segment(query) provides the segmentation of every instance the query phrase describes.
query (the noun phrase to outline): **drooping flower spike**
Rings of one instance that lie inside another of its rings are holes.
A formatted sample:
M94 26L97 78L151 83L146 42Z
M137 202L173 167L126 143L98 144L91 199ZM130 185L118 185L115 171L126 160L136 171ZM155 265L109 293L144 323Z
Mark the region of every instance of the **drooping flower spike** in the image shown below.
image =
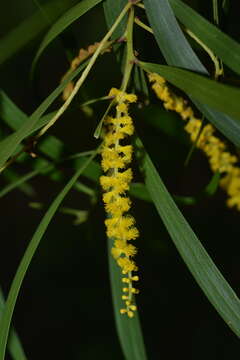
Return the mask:
M238 161L237 157L229 152L225 143L216 136L214 127L210 124L208 124L202 127L202 121L195 117L193 109L191 108L183 98L176 95L170 90L165 79L157 74L151 73L149 75L149 79L152 84L152 87L158 98L163 101L163 105L167 110L171 110L177 112L183 120L187 122L184 128L189 133L191 141L196 143L196 147L202 150L208 158L210 166L213 172L219 172L222 176L220 183L221 187L228 193L227 205L230 207L236 207L240 212L240 168L236 165Z
M138 290L134 287L133 282L138 280L138 276L134 274L138 269L134 259L137 249L130 241L135 240L139 235L137 228L135 226L135 220L128 212L131 206L131 202L127 194L132 177L132 170L128 167L131 161L133 149L131 145L122 144L122 141L133 134L134 128L131 117L129 116L128 109L130 103L136 102L137 98L135 94L128 94L113 87L108 96L114 97L116 102L116 116L112 117L108 116L105 120L105 134L101 153L102 157L102 167L106 175L100 177L100 182L104 192L103 199L108 217L105 222L107 230L107 236L115 241L112 250L112 254L117 263L121 268L123 276L122 281L124 284L122 298L126 306L120 309L121 314L127 314L131 319L136 309L134 302L134 294L138 294Z

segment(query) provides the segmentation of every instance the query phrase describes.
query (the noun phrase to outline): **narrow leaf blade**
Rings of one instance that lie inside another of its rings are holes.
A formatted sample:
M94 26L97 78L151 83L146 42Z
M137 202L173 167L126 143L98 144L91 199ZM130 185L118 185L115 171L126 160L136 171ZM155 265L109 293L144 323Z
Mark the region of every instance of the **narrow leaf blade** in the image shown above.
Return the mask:
M183 34L176 20L173 12L169 4L168 0L144 0L147 16L154 33L157 42L168 64L179 67L195 71L207 75L207 71L191 48ZM238 147L240 144L240 124L221 112L211 109L208 105L202 104L192 99L195 104L204 115L211 122L231 141Z
M14 309L20 289L26 273L33 257L37 249L42 238L46 231L48 226L56 212L61 203L74 184L85 169L90 163L97 152L96 150L92 156L88 158L86 162L78 169L70 180L63 189L57 196L52 203L42 219L33 236L26 250L18 268L15 276L12 283L6 302L1 320L0 335L0 360L4 360L6 347L10 325Z
M174 85L184 91L190 96L200 102L208 105L219 111L224 112L233 117L240 120L240 104L238 100L240 97L240 89L232 86L222 84L214 80L211 80L205 77L189 71L169 66L140 62L139 64L147 71L157 73L161 75Z
M111 254L111 250L113 243L112 239L108 239L109 268L113 302L116 325L119 339L125 359L130 360L146 360L147 358L139 320L137 311L135 312L135 316L131 319L124 315L120 314L120 310L123 306L123 302L121 298L122 294L122 284L121 280L122 276L120 269L117 265Z
M28 119L28 120L23 123L17 130L17 131L7 137L0 142L0 168L14 152L16 148L21 142L25 138L33 132L39 128L39 119L48 108L61 93L64 88L68 82L75 78L82 70L86 66L87 62L82 64L71 74L57 87L55 89L40 105ZM0 97L0 112L5 100L4 97ZM42 127L45 122L46 117L41 124Z
M8 349L10 353L13 360L27 360L27 358L25 354L20 340L18 336L18 335L14 329L11 329L9 336L8 347ZM1 288L0 289L0 321L1 319L2 313L5 305L5 301L4 298Z
M169 0L175 14L181 23L182 23L190 30L205 44L228 66L237 73L240 74L240 44L222 32L222 31L205 19L190 7L184 3L180 0Z
M0 65L11 57L20 50L32 40L38 36L43 31L48 27L48 23L43 16L42 12L49 14L51 14L51 19L55 20L66 11L69 7L69 0L62 0L60 5L58 0L53 0L43 5L41 11L38 10L8 33L5 37L1 38L0 43Z
M167 190L148 154L145 152L143 167L145 174L145 180L146 186L152 198L152 200L170 235L181 256L195 279L209 300L226 323L239 338L240 336L240 301L233 290L224 278L198 239L188 223L185 219Z
M45 49L50 43L52 41L71 24L76 20L87 12L92 8L102 1L103 0L83 0L74 6L62 15L50 29L45 36L38 50L33 62L33 70L40 56Z
M103 4L104 12L107 25L109 29L110 29L113 24L120 13L124 7L127 3L127 0L117 0L119 1L113 0L105 0ZM116 39L122 36L126 27L126 15L125 17L121 22L118 27L114 32L112 38Z

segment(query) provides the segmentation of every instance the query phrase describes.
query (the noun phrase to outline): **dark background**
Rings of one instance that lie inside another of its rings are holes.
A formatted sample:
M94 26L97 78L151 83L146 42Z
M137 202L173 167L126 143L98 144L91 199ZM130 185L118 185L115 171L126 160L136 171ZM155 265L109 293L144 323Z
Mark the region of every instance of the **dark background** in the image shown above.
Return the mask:
M64 206L90 211L88 221L75 227L70 216L57 213L40 244L23 284L15 311L13 320L29 359L94 359L99 356L108 359L123 359L115 330L109 282L103 206L100 200L100 189L97 185L83 178L83 182L95 189L99 200L94 205L87 196L73 190L64 201ZM240 348L237 338L218 315L201 291L178 254L153 204L134 198L132 212L136 219L141 236L137 242L139 250L137 259L140 269L140 293L137 298L140 316L149 359L169 358L202 359L231 359L239 354ZM68 58L75 55L79 49L100 40L106 31L103 9L99 6L67 29L61 37L50 45L40 60L33 83L29 82L29 70L33 57L42 38L44 30L0 67L1 87L24 112L30 114L57 85L68 68ZM183 164L191 147L176 115L168 115L173 128L178 131L177 136L158 125L163 113L160 103L152 96L153 104L134 109L136 127L171 194L185 196L195 196L210 182L211 175L206 158L196 150L187 168ZM43 215L44 211L29 208L29 201L43 202L45 210L63 186L63 182L54 182L40 175L31 182L36 192L33 200L17 189L1 199L1 225L0 280L3 291L7 293L17 267L26 247ZM226 195L219 189L214 197L204 198L194 207L179 205L184 215L219 268L236 292L240 296L239 227L240 213L225 206ZM121 74L114 54L108 54L100 59L72 107L50 131L64 141L69 152L73 153L93 149L98 145L93 136L94 129L105 110L106 104L94 105L92 117L87 117L78 105L86 99L106 95L112 86L120 86ZM0 5L0 34L4 37L24 20L39 10L34 0L12 0ZM141 59L163 61L153 39L139 29L134 40ZM236 8L237 2L232 1L227 14L221 13L221 28L239 41L240 36ZM207 18L211 19L211 1L187 1ZM21 174L31 170L32 159L25 164L17 164L13 167ZM39 15L46 24L45 32L54 17L54 9L52 14ZM206 56L197 48L198 53L211 71L211 64ZM226 68L226 78L236 82L234 75ZM135 168L135 181L142 181L139 171ZM67 180L72 172L68 169L62 169ZM77 1L67 0L65 5L70 8ZM3 136L10 132L6 126L2 125ZM62 104L60 98L52 108ZM7 183L2 177L1 187ZM38 2L43 5L51 1Z

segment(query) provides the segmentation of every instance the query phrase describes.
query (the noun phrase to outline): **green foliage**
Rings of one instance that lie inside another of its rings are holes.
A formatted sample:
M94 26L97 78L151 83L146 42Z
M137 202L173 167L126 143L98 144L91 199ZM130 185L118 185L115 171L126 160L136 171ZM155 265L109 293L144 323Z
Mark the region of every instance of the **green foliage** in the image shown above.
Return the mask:
M15 330L11 328L9 336L8 345L9 351L13 360L26 360L27 358L25 354L19 338ZM5 303L4 297L1 288L0 291L0 320L4 309Z
M197 73L208 74L207 70L202 64L187 41L180 27L177 22L168 0L145 0L146 12L147 12L149 21L153 30L160 49L169 65L180 67L197 72ZM224 114L212 109L205 104L198 102L193 97L192 101L209 121L213 123L216 127L219 130L231 141L237 146L239 146L239 134L240 124Z
M71 189L78 178L89 164L96 154L97 150L92 156L87 159L84 163L76 172L62 190L53 201L36 230L25 252L17 271L12 283L2 314L1 320L0 335L0 359L4 359L10 324L16 302L22 283L32 259L47 228L58 208L67 194Z
M69 8L69 0L62 0L59 7L59 0L52 0L33 13L32 15L22 22L5 36L0 40L0 64L4 63L7 60L12 57L15 53L19 51L27 45L31 41L42 33L49 25L49 23L43 15L45 13L54 21L63 13Z
M183 25L190 30L213 51L216 55L220 57L222 61L234 71L239 74L240 72L240 45L233 39L220 30L215 26L210 23L201 16L195 11L185 4L180 0L170 0L170 3L176 16Z
M17 147L21 142L24 139L35 131L40 127L42 127L44 123L50 120L49 115L45 120L41 120L41 117L44 113L54 101L61 93L64 88L68 82L75 78L82 70L86 65L84 62L82 65L71 74L51 93L25 122L20 126L16 132L10 135L0 142L0 166L2 166L7 159L13 154ZM8 102L7 98L3 96L2 101L2 107L5 108L5 102ZM18 115L16 113L16 118Z
M239 101L240 45L218 25L214 14L200 14L196 3L195 11L181 0L144 0L130 1L103 0L62 1L58 7L56 0L48 2L37 3L40 8L0 40L0 65L9 60L2 68L7 80L0 90L0 117L2 121L0 132L0 169L3 179L0 195L1 200L8 201L7 197L13 190L22 192L21 196L28 201L29 207L36 212L45 211L23 255L9 289L6 302L0 292L0 360L4 360L7 346L13 360L25 360L26 356L16 331L11 328L12 318L20 291L37 249L57 211L64 215L72 215L85 237L80 239L82 253L89 246L92 261L86 260L86 274L81 274L78 287L83 288L84 311L90 311L89 299L97 299L94 306L98 307L97 294L88 294L90 287L94 288L95 277L90 273L96 262L102 266L96 244L105 234L91 225L92 218L101 222L102 216L97 207L100 199L99 178L102 172L98 156L105 134L104 121L116 105L116 98L107 96L108 88L116 87L125 92L136 92L138 97L136 105L121 101L128 107L132 117L136 117L137 137L134 145L136 157L134 163L136 177L130 187L129 194L140 205L136 207L136 219L146 205L153 217L154 224L141 224L142 229L157 228L163 223L178 252L201 290L223 320L236 336L240 337L240 301L226 278L224 268L216 265L194 232L183 214L185 208L200 209L204 202L213 202L218 193L219 187L223 187L226 170L218 169L210 175L211 166L207 168L204 182L198 178L198 189L194 191L190 179L187 194L168 190L164 183L168 184L168 175L177 190L177 171L187 171L195 163L196 155L201 156L196 143L201 140L202 131L191 146L178 115L167 111L150 91L147 74L156 73L165 78L171 85L176 98L179 94L192 102L197 118L204 118L204 124L210 121L219 131L220 140L225 135L223 152L230 156L240 144L240 108ZM117 334L124 358L128 360L146 360L148 352L151 359L151 334L146 334L145 304L152 300L142 300L143 305L133 318L119 313L122 306L122 272L110 253L115 239L107 239L110 286ZM59 80L65 75L57 54L52 60L56 66L48 69L46 64L36 66L41 55L49 50L48 45L61 35L69 59L73 59L66 77L55 88L43 101L38 99L39 83L47 83L52 74ZM26 77L26 81L34 74L28 96L32 108L36 108L30 116L21 101L24 96L22 88L17 86L17 79L11 78L12 60L21 65L21 56L33 65ZM108 29L103 39L95 39L100 44L93 50L89 46L93 38L88 33L94 23L101 34L100 24L105 19ZM37 187L42 181L47 197L51 197L50 188L64 184L47 210ZM156 263L161 263L164 245L155 236L147 238L147 246L152 246ZM231 5L229 1L213 2L221 15L230 21ZM227 66L221 76L213 80L212 61L216 64ZM74 89L69 98L61 106L59 97L66 87ZM71 189L73 193L71 206L60 206ZM59 125L50 130L56 115L66 115ZM27 44L32 45L35 56L24 50ZM109 56L98 62L100 55L106 52L112 52ZM83 23L87 30L80 34L79 27ZM161 291L161 285L157 283L153 292ZM40 43L38 37L48 28ZM194 33L191 40L183 33ZM91 230L85 233L83 229L90 224ZM88 277L88 285L84 287L84 277ZM82 206L76 208L77 197ZM182 213L175 201L184 208ZM181 310L176 299L175 308ZM18 240L20 244L21 234L17 233ZM140 285L142 295L145 287ZM125 196L125 192L120 192L120 197ZM134 21L143 28L136 27ZM87 13L90 20L84 18ZM79 42L82 49L78 51Z
M211 259L183 216L175 204L171 196L164 185L148 154L143 154L143 170L145 174L145 180L147 189L151 196L153 202L169 233L174 243L187 266L197 282L215 308L238 337L240 337L240 330L239 326L240 314L240 301L230 286L226 281Z
M60 34L70 25L84 14L87 12L96 5L102 1L103 0L84 0L70 9L63 15L59 18L49 30L45 36L41 44L33 61L33 70L41 54L50 43L52 41Z
M132 319L127 318L122 316L119 312L119 310L122 306L122 302L121 298L122 292L122 275L111 254L111 250L113 243L112 239L108 239L108 253L110 278L112 291L112 295L114 310L116 326L118 333L119 340L121 344L122 350L126 359L129 360L146 360L147 358L140 324L138 314Z
M117 1L111 0L105 0L103 4L105 16L108 28L110 28L114 22L120 12L126 4L126 0L121 0ZM124 30L126 26L126 18L122 20L122 21L118 28L114 31L113 38L118 38L122 36L124 32Z

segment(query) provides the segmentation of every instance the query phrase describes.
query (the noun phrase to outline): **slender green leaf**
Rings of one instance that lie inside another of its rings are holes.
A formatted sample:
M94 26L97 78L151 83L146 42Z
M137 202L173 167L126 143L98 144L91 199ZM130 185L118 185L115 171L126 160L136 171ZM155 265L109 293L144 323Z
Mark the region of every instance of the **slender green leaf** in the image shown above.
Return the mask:
M32 197L36 195L36 192L34 188L28 183L27 182L32 176L27 175L23 176L19 174L14 170L12 168L8 168L3 174L4 179L8 182L6 186L1 188L0 193L0 198L7 194L8 193L12 190L17 187L28 197ZM34 170L33 175L33 177L35 172Z
M19 176L13 180L7 185L0 190L0 198L6 195L13 190L20 187L24 185L26 186L26 182L39 175L44 174L44 175L48 174L52 180L58 181L59 179L56 175L57 167L60 163L65 162L68 160L71 160L71 156L65 159L60 157L56 159L56 163L52 163L46 160L41 159L38 163L34 162L34 170L22 176ZM99 164L93 160L83 172L82 175L90 179L95 182L98 181L101 171ZM94 190L83 184L77 181L74 186L75 189L88 195L95 199L95 194ZM84 164L87 158L87 152L84 152L76 154L79 161L75 161L72 166L75 170ZM35 195L34 193L30 193L25 190L27 189L21 189L29 196ZM4 175L8 173L9 169L4 172ZM62 176L60 179L62 181ZM79 159L81 156L81 160ZM63 174L60 172L61 175Z
M15 28L8 33L5 37L1 38L0 43L0 64L1 64L12 56L36 37L44 30L48 27L48 22L44 18L41 11L38 10L31 16L22 22ZM61 2L58 0L53 0L41 6L45 13L49 14L52 20L55 20L63 13L69 8L69 0L61 0Z
M28 120L28 116L18 107L16 105L8 96L3 90L0 90L0 118L10 127L14 130L18 130L24 122ZM36 131L48 123L51 118L55 115L55 112L52 112L45 115L40 118L39 119L36 125L33 129L32 128L26 136L28 136L32 134L32 132Z
M14 103L7 95L3 90L0 90L0 118L8 125L15 130L18 129L27 118L26 114L17 107Z
M112 239L108 239L109 268L113 302L116 325L119 338L123 353L124 353L124 358L128 360L146 360L147 358L139 320L137 311L134 317L130 319L125 315L120 314L119 310L123 307L122 292L122 275L120 269L117 265L111 254L111 250L113 243Z
M207 197L213 196L216 192L218 188L221 174L219 172L215 172L217 173L214 173L210 181L204 189L199 193L193 197L194 196L179 196L173 195L173 198L177 203L185 205L195 205L202 200Z
M145 73L142 68L136 66L134 67L133 78L133 92L135 89L135 92L140 93L145 96L146 96L147 99L149 99L149 91L146 78Z
M154 204L168 231L176 247L193 276L209 300L226 323L239 338L240 336L240 301L230 286L224 278L198 239L169 194L148 154L144 154L143 167L145 174L145 182ZM139 146L143 149L141 142Z
M180 0L169 0L175 14L181 23L182 23L189 29L205 44L228 66L237 73L240 74L240 44L225 34L218 28L205 19L190 7L184 3Z
M197 199L196 197L186 196L182 196L174 195L173 198L178 204L187 205L189 206L196 205L198 200Z
M204 194L208 196L213 196L216 192L219 186L220 179L221 177L221 173L217 171L218 172L215 172L211 179L211 180L208 184L204 190Z
M175 18L172 10L167 0L144 0L147 15L155 37L160 49L169 65L182 67L191 70L201 72L207 74L207 71L201 63L197 56L192 49L188 43L181 30ZM183 52L182 47L184 50Z
M22 346L19 338L15 330L13 329L11 329L9 335L8 347L9 353L10 353L13 360L27 360L27 359ZM0 322L2 314L5 304L5 302L3 294L1 288L0 289Z
M86 65L88 63L86 62L82 64L72 73L47 97L35 111L21 126L16 132L10 135L0 142L0 168L7 160L15 151L15 150L22 140L28 136L37 129L38 129L40 125L40 118L47 109L60 94L69 81L70 81L80 73ZM0 99L0 112L5 100L2 96ZM45 121L50 119L44 118L46 119L42 120L41 127Z
M229 10L230 4L230 0L222 0L222 5L223 11L227 14Z
M87 12L92 8L102 1L103 0L83 0L77 4L70 9L56 21L56 22L50 29L45 36L38 50L33 62L33 70L35 66L37 62L37 61L42 53L49 44L52 41L62 32L70 25L76 20Z
M145 71L157 73L161 75L174 85L184 91L190 96L196 99L200 102L209 105L215 109L226 113L231 116L235 117L236 119L240 120L240 104L238 100L240 97L240 89L232 86L222 84L214 80L211 80L201 75L185 70L169 66L139 62L139 64Z
M28 120L28 116L18 108L6 94L0 91L1 107L0 112L0 116L5 123L9 125L12 129L17 130L22 126L24 122ZM65 146L63 142L57 138L49 135L42 140L37 146L37 150L57 162L65 161L63 158L63 153ZM26 180L30 180L31 178L44 172L49 172L58 164L52 164L46 160L38 159L33 162L33 165L36 170L11 183L0 191L0 197L6 195L10 191L21 185L23 185ZM84 172L84 176L96 182L101 173L100 165L93 160ZM80 166L85 159L79 159L79 158L89 154L80 152L65 159L72 161L72 166L75 170ZM33 130L35 131L48 122L49 120L54 114L54 112L40 118Z
M120 13L126 4L128 0L117 0L119 1L113 0L105 0L103 4L104 12L107 25L109 29L110 29L113 24ZM112 36L113 40L121 37L124 33L124 31L126 27L126 15L125 17L114 32Z
M25 183L27 181L31 179L40 173L40 170L34 170L25 175L20 177L16 180L11 182L11 183L4 187L0 190L0 198L6 195L13 190L18 187Z
M179 67L195 71L200 73L207 74L207 71L191 48L184 36L176 20L173 12L169 4L168 0L144 0L145 7L150 24L154 32L155 37L160 49L162 52L168 64ZM213 110L208 106L199 102L196 100L192 99L195 104L208 120L214 124L223 134L237 146L240 146L240 123L231 118L223 113Z
M42 219L33 236L24 254L16 273L11 286L10 289L3 312L1 320L0 333L0 360L4 360L9 330L14 309L20 289L26 273L33 257L38 247L40 242L46 231L49 224L56 212L58 208L64 199L67 194L71 189L78 178L93 159L97 152L97 149L84 163L76 172L63 189L57 196L52 203Z

